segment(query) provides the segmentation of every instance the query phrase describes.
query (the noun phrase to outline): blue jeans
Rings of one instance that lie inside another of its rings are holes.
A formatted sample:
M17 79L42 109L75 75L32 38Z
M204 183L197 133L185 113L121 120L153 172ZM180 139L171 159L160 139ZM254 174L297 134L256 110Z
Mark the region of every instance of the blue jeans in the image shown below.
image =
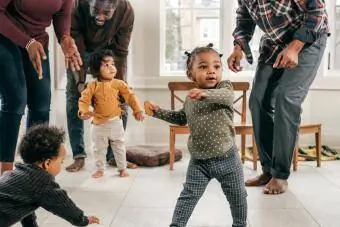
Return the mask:
M66 102L67 123L68 129L69 139L74 159L81 158L86 158L86 154L84 146L84 127L83 120L79 119L78 114L78 99L80 98L80 94L77 87L76 81L73 74L71 70L67 71ZM82 56L84 67L86 69L88 68L89 60L91 53L83 53ZM106 159L109 160L114 158L112 151L108 143L108 148L107 152ZM127 114L124 114L122 117L124 130L126 129L127 119ZM127 108L125 104L125 112L127 113Z
M49 115L51 98L50 79L50 73L49 60L42 60L43 79L39 80L36 72L32 65L26 50L14 44L12 41L0 34L0 70L1 74L0 79L0 156L0 162L14 162L15 152L20 124L21 119L27 105L28 106L27 127L28 128L35 124L45 123L49 123ZM47 57L49 52L45 49Z

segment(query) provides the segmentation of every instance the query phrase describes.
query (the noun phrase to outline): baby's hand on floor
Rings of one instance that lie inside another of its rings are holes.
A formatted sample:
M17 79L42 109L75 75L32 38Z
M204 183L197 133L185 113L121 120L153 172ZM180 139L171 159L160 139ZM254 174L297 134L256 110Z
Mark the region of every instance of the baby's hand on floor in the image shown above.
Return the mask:
M135 114L135 116L136 120L141 121L145 120L144 119L144 115L143 112L139 112Z
M90 224L100 224L100 222L99 218L98 218L94 216L90 216L88 217L89 223Z
M93 111L92 113L91 111L86 113L80 112L78 114L80 119L84 120L88 120L89 119L93 116Z
M144 103L144 107L145 113L149 116L153 116L155 112L159 110L160 108L159 106L149 101L145 101Z

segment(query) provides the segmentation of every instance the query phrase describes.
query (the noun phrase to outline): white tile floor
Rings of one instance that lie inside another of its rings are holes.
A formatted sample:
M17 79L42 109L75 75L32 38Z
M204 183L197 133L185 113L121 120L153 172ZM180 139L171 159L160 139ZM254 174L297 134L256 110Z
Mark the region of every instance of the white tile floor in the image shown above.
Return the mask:
M61 186L67 190L70 196L86 214L97 215L101 220L101 225L92 225L104 227L164 227L169 226L176 201L182 188L189 158L187 153L182 161L175 163L175 171L169 171L167 166L152 168L141 168L130 171L131 176L127 178L118 178L116 169L108 168L105 177L99 180L91 179L90 175L93 169L90 156L85 169L77 173L68 173L64 171L56 178ZM299 171L292 173L289 183L289 191L283 195L273 196L263 195L260 188L248 188L249 226L254 227L312 227L316 226L329 227L340 227L340 162L335 161L329 162L324 161L321 168L315 168L315 162L299 162ZM188 225L192 227L231 227L231 217L228 204L217 182L212 181L193 213ZM72 226L59 218L43 210L38 210L38 216L40 227L67 227ZM250 168L250 164L246 163L244 169L245 177L248 178L259 174ZM57 116L57 121L65 121L65 116ZM69 156L64 165L73 162Z
M169 225L176 200L182 188L182 184L185 178L185 173L188 162L188 155L181 161L176 163L174 171L169 171L167 166L152 168L141 168L134 170L130 170L131 176L127 178L119 178L116 173L116 169L108 167L106 175L103 179L97 180L89 178L93 165L89 162L85 169L78 173L68 173L64 171L57 177L57 181L68 191L70 196L87 214L96 215L101 219L101 226L106 227L165 227ZM340 180L339 175L340 167L339 162L323 162L322 168L316 168L313 163L299 163L299 171L292 174L289 183L289 191L283 195L275 196L262 195L261 188L248 188L249 226L256 227L311 227L315 226L332 227L338 227L340 222ZM188 224L192 227L231 227L231 217L228 204L217 182L212 181L204 195L198 204ZM67 227L72 226L61 219L40 209L38 213L39 222L41 227ZM246 177L251 177L258 173L251 170L247 163L244 169ZM72 160L68 159L65 164L69 164Z

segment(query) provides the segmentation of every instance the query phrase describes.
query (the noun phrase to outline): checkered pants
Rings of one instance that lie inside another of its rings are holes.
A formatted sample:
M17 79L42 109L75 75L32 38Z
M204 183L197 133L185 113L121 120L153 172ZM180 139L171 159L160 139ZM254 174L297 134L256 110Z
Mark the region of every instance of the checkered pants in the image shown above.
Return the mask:
M170 227L185 227L196 205L203 194L211 179L216 178L221 184L222 189L230 205L231 212L233 219L233 227L244 227L248 224L246 223L247 215L247 193L245 188L243 171L241 162L236 149L229 156L217 157L205 160L191 159L189 164L184 187L178 199Z

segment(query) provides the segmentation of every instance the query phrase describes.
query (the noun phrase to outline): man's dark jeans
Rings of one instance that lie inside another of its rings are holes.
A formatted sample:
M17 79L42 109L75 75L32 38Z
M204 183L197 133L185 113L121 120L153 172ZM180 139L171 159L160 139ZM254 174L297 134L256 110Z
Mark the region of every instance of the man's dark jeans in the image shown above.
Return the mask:
M314 80L322 58L326 45L327 36L325 35L312 44L305 46L299 55L299 63L297 67L292 69L275 69L269 64L259 63L256 72L249 102L251 112L255 138L258 149L263 172L276 178L281 179L287 179L290 174L290 170L293 153L298 137L298 131L300 123L302 110L301 106L307 95L309 89Z

